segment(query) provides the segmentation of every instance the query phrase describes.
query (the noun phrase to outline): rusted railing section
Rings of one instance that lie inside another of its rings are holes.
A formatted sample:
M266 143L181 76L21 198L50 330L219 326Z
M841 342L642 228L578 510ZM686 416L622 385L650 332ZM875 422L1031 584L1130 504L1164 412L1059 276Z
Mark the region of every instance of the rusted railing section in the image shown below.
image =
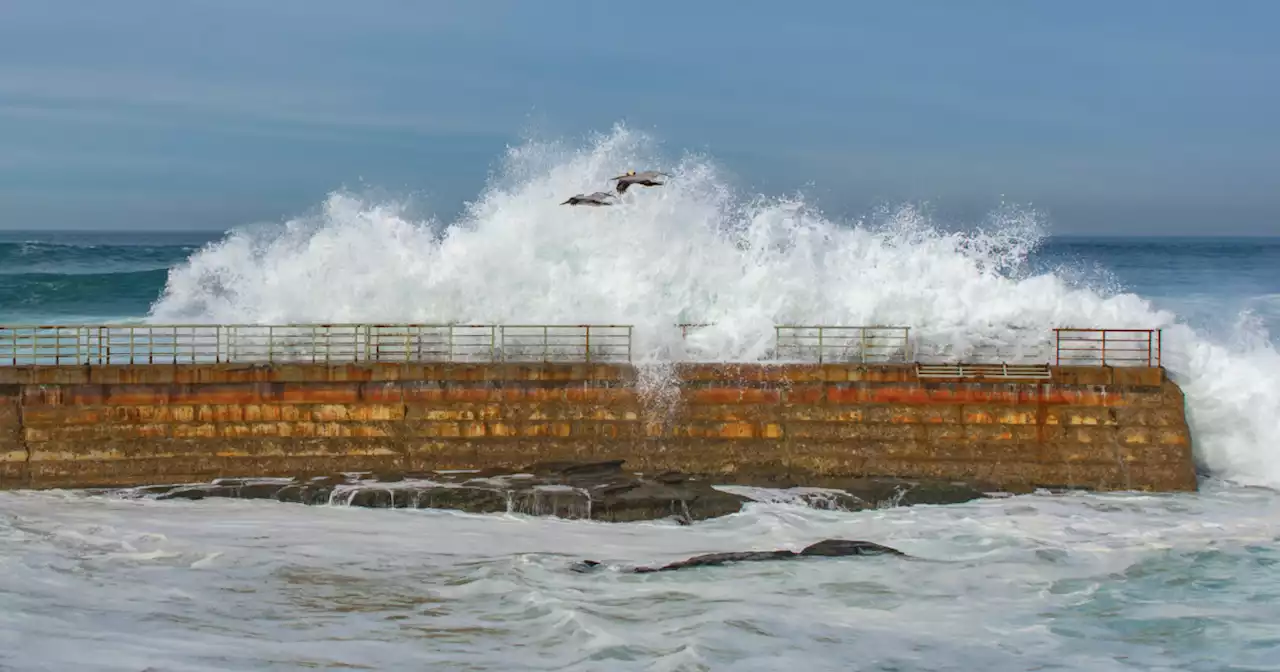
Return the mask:
M821 363L857 362L872 363L907 362L912 358L909 327L889 326L804 326L788 325L775 327L776 342L773 359L785 360L815 361Z
M426 362L629 362L632 354L630 325L315 324L307 325L184 325L76 325L0 326L0 365L71 365L220 363L224 362L273 363Z
M1111 366L1153 366L1158 367L1162 365L1162 329L1101 329L1057 328L1055 332L1055 361L1056 365Z

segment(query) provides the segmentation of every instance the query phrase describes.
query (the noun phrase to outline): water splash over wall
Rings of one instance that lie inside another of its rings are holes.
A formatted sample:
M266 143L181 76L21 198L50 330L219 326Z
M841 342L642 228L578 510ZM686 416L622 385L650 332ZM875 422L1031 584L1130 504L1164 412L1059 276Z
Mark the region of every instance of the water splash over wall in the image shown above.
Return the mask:
M704 156L663 157L648 137L620 126L580 147L534 141L511 149L494 178L458 221L414 220L401 205L335 192L313 213L272 229L234 233L174 268L150 318L155 321L263 323L365 321L489 323L634 324L634 359L662 363L680 357L752 361L769 351L777 324L906 325L922 340L962 350L978 344L1037 347L1052 327L1165 328L1165 364L1186 391L1198 457L1214 474L1246 483L1280 485L1280 357L1269 339L1246 321L1225 338L1198 333L1142 297L1082 281L1097 274L1066 269L1032 274L1025 262L1047 231L1040 213L1012 205L1002 206L968 232L949 232L916 207L883 208L856 222L834 222L800 199L737 195ZM568 195L608 188L608 178L629 169L657 168L673 174L666 187L632 189L612 208L574 208L559 205ZM714 323L685 338L673 324ZM641 378L651 391L661 378L659 365Z

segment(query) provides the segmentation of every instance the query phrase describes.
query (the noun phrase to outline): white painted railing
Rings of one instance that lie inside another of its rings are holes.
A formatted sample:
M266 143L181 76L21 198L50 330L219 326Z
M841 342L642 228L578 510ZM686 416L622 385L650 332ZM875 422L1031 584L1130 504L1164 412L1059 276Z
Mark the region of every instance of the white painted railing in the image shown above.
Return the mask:
M0 366L218 363L483 362L631 362L633 353L633 326L624 325L305 324L284 325L122 324L118 325L0 325ZM975 339L960 344L921 338L906 326L856 326L784 325L775 327L775 344L765 359L783 362L948 364L1159 366L1161 361L1161 331L1155 330L1062 329L1017 334L1012 343ZM673 325L683 337L712 324Z
M631 327L627 325L466 325L384 324L230 325L136 325L0 326L0 365L167 364L235 362L253 363L442 362L625 362L631 359Z

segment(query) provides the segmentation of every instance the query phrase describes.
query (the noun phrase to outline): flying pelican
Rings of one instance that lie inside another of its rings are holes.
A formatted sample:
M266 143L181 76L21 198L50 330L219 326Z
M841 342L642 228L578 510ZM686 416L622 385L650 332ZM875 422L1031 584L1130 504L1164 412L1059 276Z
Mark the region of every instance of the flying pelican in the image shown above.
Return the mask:
M561 205L570 205L609 206L613 204L607 200L615 197L613 194L606 192L595 192L589 195L578 194L561 203Z
M657 186L661 186L666 183L659 181L655 181L660 177L670 177L665 173L657 171L646 171L638 173L633 170L621 175L610 179L617 181L616 189L619 194L623 194L630 186L635 185L650 187Z

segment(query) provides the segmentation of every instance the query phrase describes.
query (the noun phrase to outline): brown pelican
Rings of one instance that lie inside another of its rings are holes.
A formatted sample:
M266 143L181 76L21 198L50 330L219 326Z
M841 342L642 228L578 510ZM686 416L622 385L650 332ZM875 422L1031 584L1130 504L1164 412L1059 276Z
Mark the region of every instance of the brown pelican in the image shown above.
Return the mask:
M657 186L661 186L665 183L657 180L660 177L669 177L668 174L657 171L646 171L638 173L635 171L629 171L625 174L610 179L617 181L616 189L619 194L623 194L631 185L637 185L649 187Z
M613 205L607 199L615 198L613 194L606 192L595 192L588 195L580 194L573 196L560 205L571 205L608 206Z

